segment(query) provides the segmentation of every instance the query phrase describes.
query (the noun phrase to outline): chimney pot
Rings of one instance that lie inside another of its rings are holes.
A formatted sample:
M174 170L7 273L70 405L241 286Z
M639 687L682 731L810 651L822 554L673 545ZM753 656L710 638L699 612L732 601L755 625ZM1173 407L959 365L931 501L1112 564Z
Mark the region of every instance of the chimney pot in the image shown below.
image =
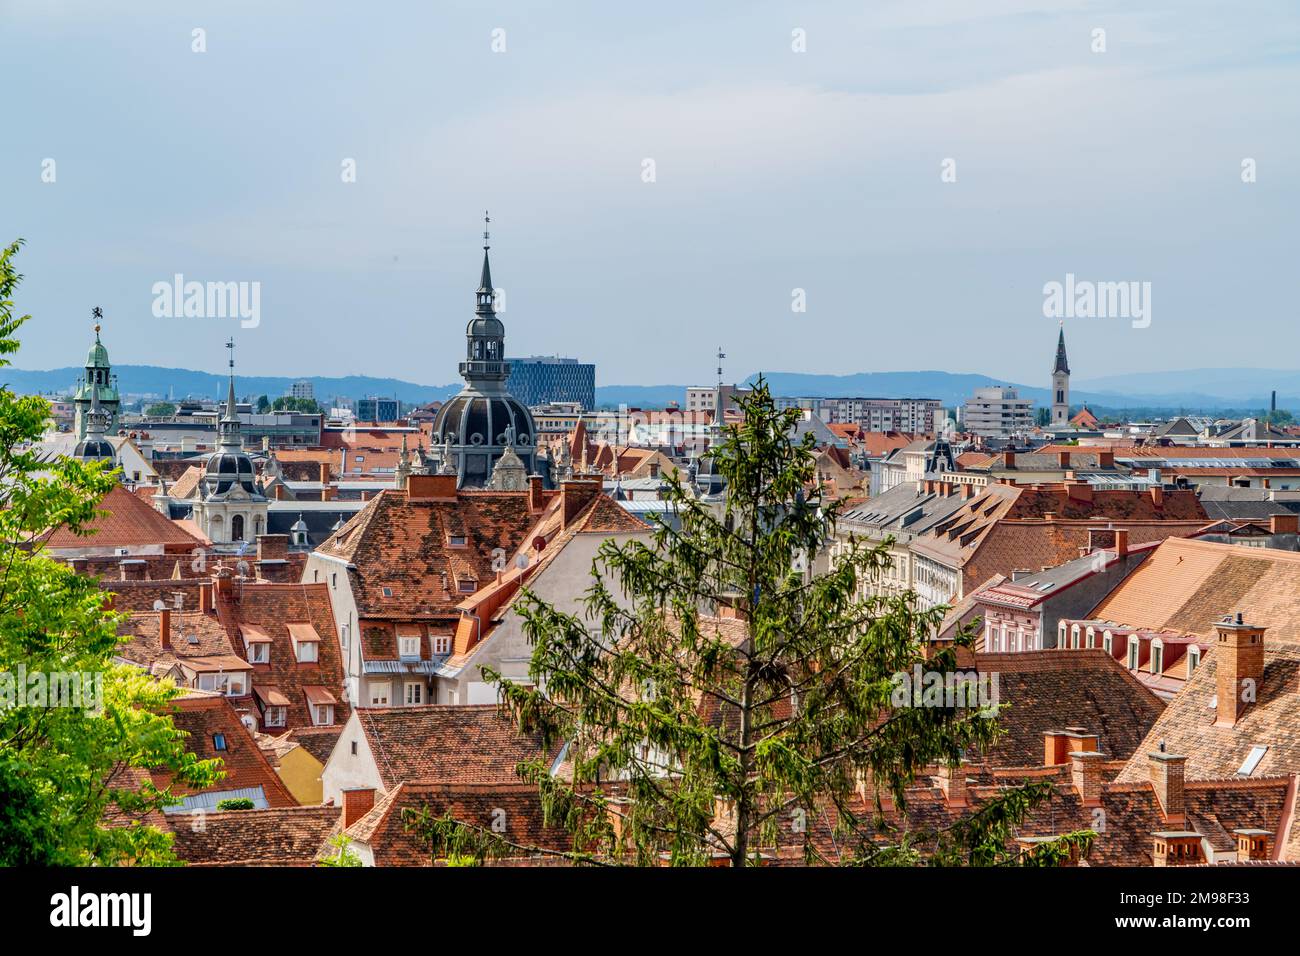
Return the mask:
M171 613L170 609L163 608L159 613L159 625L160 641L161 647L165 650L171 650L172 646L171 635Z
M1102 774L1105 756L1095 750L1080 750L1069 753L1071 782L1080 796L1083 807L1096 807L1102 804L1103 778Z

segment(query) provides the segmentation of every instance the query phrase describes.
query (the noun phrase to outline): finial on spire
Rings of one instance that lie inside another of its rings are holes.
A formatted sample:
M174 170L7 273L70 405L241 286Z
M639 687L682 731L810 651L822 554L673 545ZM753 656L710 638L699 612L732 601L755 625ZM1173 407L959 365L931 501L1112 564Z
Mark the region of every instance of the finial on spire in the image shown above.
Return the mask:
M101 330L101 322L103 315L102 307L96 306L92 310L92 317L95 321L94 327L93 326L97 341L99 340L99 334Z
M229 351L228 365L231 371L231 375L233 378L233 368L234 364L233 357L233 353L235 345L233 337L230 337L225 345L225 346Z
M483 235L485 245L484 246L485 251L490 248L489 244L490 236L489 228L490 224L490 217L487 210L485 210L484 220L485 224L485 229Z

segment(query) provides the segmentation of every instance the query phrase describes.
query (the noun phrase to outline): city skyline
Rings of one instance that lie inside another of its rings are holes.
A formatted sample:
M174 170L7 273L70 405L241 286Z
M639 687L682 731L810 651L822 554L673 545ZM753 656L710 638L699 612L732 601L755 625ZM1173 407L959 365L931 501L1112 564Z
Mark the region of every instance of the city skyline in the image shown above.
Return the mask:
M839 373L943 368L1034 385L1046 379L1041 342L1055 332L1042 291L1049 282L1151 283L1151 324L1140 328L1124 317L1066 319L1079 378L1259 361L1208 362L1205 344L1230 319L1237 334L1267 334L1278 350L1298 345L1286 282L1286 208L1294 208L1299 104L1283 92L1296 81L1297 17L1277 4L1270 32L1212 5L1150 4L1139 14L1115 4L1006 0L969 13L958 3L886 4L866 12L771 3L656 19L652 29L591 4L550 11L402 7L403 34L351 35L349 15L295 4L264 13L250 33L242 4L174 11L154 3L137 22L111 6L6 4L0 50L43 91L39 109L19 102L0 167L0 200L11 232L28 239L18 309L32 313L19 363L24 369L63 367L98 303L120 362L194 368L234 333L248 374L390 375L414 382L450 383L472 300L482 208L492 209L495 277L505 292L515 354L566 354L598 365L602 383L658 384L645 370L672 367L681 382L713 381L711 349L687 348L699 336L725 345L736 379L756 370ZM260 283L260 322L154 317L152 288L178 274L203 282ZM274 54L285 46L313 50L286 68ZM96 78L94 86L64 82L79 69ZM122 100L142 104L128 114L109 108Z

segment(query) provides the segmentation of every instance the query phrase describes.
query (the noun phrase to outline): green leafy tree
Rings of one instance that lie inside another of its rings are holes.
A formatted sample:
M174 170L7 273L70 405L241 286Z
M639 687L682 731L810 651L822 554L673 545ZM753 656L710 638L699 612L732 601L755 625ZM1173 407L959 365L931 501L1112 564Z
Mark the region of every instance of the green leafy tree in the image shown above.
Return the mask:
M120 641L116 631L119 617L105 611L105 596L96 582L41 554L38 546L48 530L63 526L79 532L96 514L96 504L115 485L115 473L70 459L44 460L34 448L50 410L47 401L0 388L0 865L156 864L173 862L169 835L141 821L174 800L166 789L154 787L144 769L160 769L194 788L212 785L220 775L219 761L199 761L183 747L183 735L162 712L176 691L142 671L112 662ZM20 241L0 250L0 366L8 366L19 345L16 333L29 316L16 316L12 296L21 278L13 268ZM79 691L57 698L48 691L56 679L66 688L75 677Z
M271 407L271 403L269 397L265 394L258 397L256 404L256 412L259 414L264 414L270 411Z
M300 398L289 396L280 396L275 399L271 406L271 410L278 411L291 411L305 413L317 413L321 411L319 404L312 398Z
M218 801L216 808L219 811L237 811L250 810L254 809L254 803L251 799L245 798L229 798Z
M740 403L744 421L727 427L711 458L727 485L720 507L698 500L673 476L664 493L681 526L656 522L651 542L607 540L598 551L584 615L564 614L525 589L520 599L525 631L535 647L527 686L483 669L522 729L541 732L547 756L563 743L571 773L552 774L546 756L520 766L521 776L537 784L546 818L572 831L572 848L560 853L575 862L698 865L720 860L743 867L778 845L802 849L805 861L848 864L1011 864L1059 860L1070 840L1053 842L1025 856L1009 848L1013 828L1052 788L1042 782L1011 788L924 843L892 836L884 823L881 794L904 806L907 786L931 765L959 766L964 756L990 744L997 734L996 707L916 706L908 695L898 698L899 677L919 665L927 672L956 673L958 649L972 645L969 632L944 650L927 647L946 609L918 610L911 597L863 597L863 581L888 567L887 544L872 548L855 541L826 574L811 574L808 557L822 552L834 533L837 503L819 497L812 436L793 442L798 410L779 411L762 379ZM428 841L434 857L485 857L521 849L486 829L423 809L407 812L407 825ZM840 851L833 860L823 858L806 822L834 810ZM723 607L733 619L712 616ZM1069 837L1083 846L1088 834Z
M319 861L319 865L326 867L345 868L361 867L363 864L360 858L351 848L351 841L345 834L339 833L331 840L329 845L335 852L322 857Z
M166 402L158 402L147 407L144 414L148 417L159 418L168 418L173 416L177 410L174 404Z

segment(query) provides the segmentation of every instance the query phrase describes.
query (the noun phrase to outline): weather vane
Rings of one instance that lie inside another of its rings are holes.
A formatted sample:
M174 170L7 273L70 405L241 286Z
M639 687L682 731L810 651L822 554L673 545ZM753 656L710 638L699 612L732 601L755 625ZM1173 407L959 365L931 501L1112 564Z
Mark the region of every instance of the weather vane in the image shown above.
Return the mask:
M100 321L104 315L101 307L95 306L92 310L92 316L95 320L94 330L97 334L101 331Z
M226 344L225 347L230 350L230 354L228 362L229 367L233 370L233 349L236 347L232 336Z
M485 221L485 229L483 235L485 243L485 249L487 249L490 236L488 229L488 225L490 224L490 218L487 210L485 210L484 223Z

